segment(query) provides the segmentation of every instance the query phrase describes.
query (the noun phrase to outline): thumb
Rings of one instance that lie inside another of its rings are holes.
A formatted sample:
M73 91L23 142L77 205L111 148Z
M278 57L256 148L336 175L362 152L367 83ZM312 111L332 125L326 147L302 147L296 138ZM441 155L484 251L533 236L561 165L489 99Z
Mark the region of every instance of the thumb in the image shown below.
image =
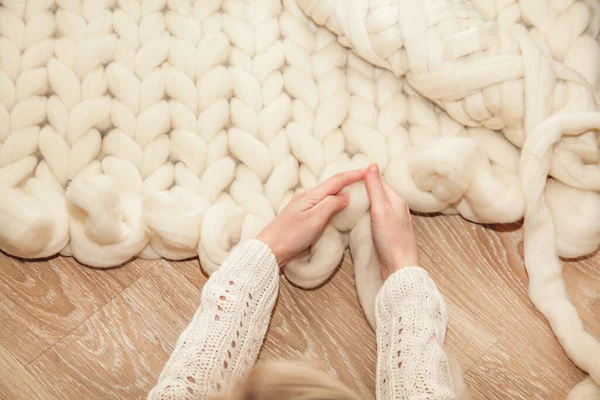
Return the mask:
M365 182L371 206L371 212L383 208L387 200L382 180L380 175L378 166L375 164L368 166L365 176Z
M329 195L315 206L315 213L319 219L322 219L326 222L331 218L333 214L342 210L348 205L349 199L346 194L338 194L336 195Z

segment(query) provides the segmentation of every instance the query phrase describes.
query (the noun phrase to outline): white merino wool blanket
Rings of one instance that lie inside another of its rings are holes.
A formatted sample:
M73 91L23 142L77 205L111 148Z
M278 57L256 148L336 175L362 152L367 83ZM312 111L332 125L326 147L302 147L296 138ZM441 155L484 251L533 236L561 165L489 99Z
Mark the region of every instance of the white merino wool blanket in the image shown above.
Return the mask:
M0 0L0 250L29 260L63 253L93 267L113 267L135 257L181 259L199 256L202 267L211 274L241 240L254 237L297 192L312 187L337 172L377 162L387 182L418 212L456 214L476 223L510 223L524 218L525 265L530 278L530 298L547 319L570 358L591 376L570 393L570 399L600 396L600 342L586 332L566 292L559 257L577 257L593 252L600 244L600 44L600 3L596 0L74 0ZM368 321L374 325L374 299L382 282L371 240L368 199L362 182L350 187L351 203L332 222L310 253L286 267L287 279L306 289L324 283L338 264L349 245L355 265L358 296Z

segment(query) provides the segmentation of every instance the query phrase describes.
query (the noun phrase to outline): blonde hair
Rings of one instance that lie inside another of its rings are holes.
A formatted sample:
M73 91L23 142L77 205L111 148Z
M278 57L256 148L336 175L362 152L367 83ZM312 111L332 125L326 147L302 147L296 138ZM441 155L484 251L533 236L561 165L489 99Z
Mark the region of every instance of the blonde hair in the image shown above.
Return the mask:
M220 400L342 400L363 400L358 394L337 379L322 371L306 366L294 363L281 361L268 361L255 366L246 379L233 394L216 398Z
M233 394L217 396L214 400L363 400L361 396L337 379L323 371L300 364L283 361L268 361L255 366L246 379ZM462 369L459 363L452 354L445 350L457 400L472 400L471 394L462 377Z

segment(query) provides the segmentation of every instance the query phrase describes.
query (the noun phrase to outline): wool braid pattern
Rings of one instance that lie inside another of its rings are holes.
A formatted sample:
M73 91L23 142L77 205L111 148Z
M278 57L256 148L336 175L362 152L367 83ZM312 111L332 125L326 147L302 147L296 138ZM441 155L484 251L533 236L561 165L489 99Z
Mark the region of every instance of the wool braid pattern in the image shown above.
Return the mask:
M39 2L28 5L16 2L10 7L1 7L0 12L0 90L2 94L0 99L0 196L1 222L4 228L0 234L3 250L18 256L48 257L62 251L69 241L69 225L63 187L56 179L49 166L51 161L38 164L37 152L45 153L44 138L55 133L51 125L41 128L40 124L47 121L49 99L47 95L52 81L49 73L48 64L53 55L55 42L52 38L58 28L49 2ZM68 168L70 149L65 145L66 154L57 154L55 159L66 156L61 166L66 176ZM61 139L64 144L66 133L66 125L64 119L61 123ZM19 227L10 233L7 226Z
M344 64L347 51L337 43L335 37L323 28L318 28L308 20L294 2L284 2L285 7L280 16L286 64L283 69L284 87L292 99L292 108L291 119L285 128L291 152L300 163L298 171L299 190L305 190L315 186L338 171L351 168L348 164L349 159L342 159L344 148L344 137L339 128L347 112L347 94L343 89L345 85L345 79L339 67ZM329 224L320 238L312 247L310 253L289 263L285 271L287 278L299 287L312 288L324 282L334 271L341 261L347 242L345 235L334 228L333 224Z
M285 143L274 140L280 129L287 120L289 113L289 99L281 92L279 69L283 62L277 17L280 5L272 1L257 2L246 6L240 1L227 1L226 8L228 13L224 19L224 28L232 39L232 46L229 71L232 78L233 95L230 101L231 113L231 126L227 132L230 153L240 162L235 171L235 178L232 183L227 197L222 200L225 214L230 216L231 231L228 242L234 245L239 241L256 236L269 221L276 216L272 205L282 200L272 197L273 203L266 197L263 186L271 176L274 162L279 163L286 155ZM215 269L225 260L231 246L226 243L220 245L203 242L202 245L206 252L220 251L219 259L213 259ZM222 218L221 211L215 210L213 219L218 220ZM208 230L213 228L207 225Z
M570 399L598 392L600 352L597 340L587 334L566 294L558 256L577 257L593 252L600 242L600 154L597 131L600 94L600 6L595 0L426 0L363 0L322 2L314 0L72 0L2 0L0 10L0 250L29 260L60 254L74 256L80 263L105 269L137 257L179 260L198 256L205 271L212 274L240 241L254 237L287 203L294 193L308 189L339 172L377 162L386 180L417 212L455 214L477 223L509 223L525 218L525 256L532 301L544 313L571 359L592 376L572 391ZM321 238L304 256L288 264L285 277L304 289L319 286L331 276L349 246L354 261L358 296L369 323L374 327L374 299L382 283L371 237L368 198L363 183L344 189L352 196L349 205L330 222Z
M522 0L518 2L458 2L405 0L388 2L363 1L319 3L308 0L299 2L306 14L338 35L339 41L373 64L406 77L406 81L417 93L446 111L456 121L464 125L479 148L492 150L492 139L500 150L505 149L505 157L494 157L499 151L488 152L488 160L458 147L445 155L463 154L452 168L452 186L438 185L433 191L425 163L417 170L419 187L445 196L465 218L480 222L497 219L500 214L491 195L495 193L513 200L518 198L519 179L524 201L511 203L515 206L506 216L507 221L522 213L525 218L525 260L530 282L530 299L546 317L570 358L596 382L600 382L600 342L588 334L567 295L558 256L577 257L593 251L598 245L598 224L584 221L578 213L566 213L558 210L569 203L585 209L584 215L597 215L600 206L597 181L600 177L597 130L599 126L598 67L600 48L597 42L597 6L572 1L556 2ZM512 152L492 130L502 132L509 142L522 149L520 159L506 156ZM386 176L393 186L400 168L388 168ZM492 172L499 175L494 186L486 187ZM423 203L405 195L414 209ZM382 41L381 37L390 33L399 39ZM405 185L394 186L400 193ZM600 390L596 386L593 390L598 396ZM576 62L588 58L590 63ZM546 184L548 174L553 178Z

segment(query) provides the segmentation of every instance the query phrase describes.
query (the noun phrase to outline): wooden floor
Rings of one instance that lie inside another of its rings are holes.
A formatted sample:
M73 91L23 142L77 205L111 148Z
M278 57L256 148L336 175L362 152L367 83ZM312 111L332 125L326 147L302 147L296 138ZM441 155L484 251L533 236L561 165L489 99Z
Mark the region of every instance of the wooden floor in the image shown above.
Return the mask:
M116 269L96 270L80 266L70 258L56 258L43 262L25 262L0 254L0 399L142 399L153 385L177 338L198 306L201 289L206 280L196 260L177 262L136 260ZM517 225L495 229L469 223L458 217L416 217L423 266L428 269L447 300L450 318L447 345L464 367L466 380L476 399L564 399L566 392L585 376L566 357L545 321L527 299L527 278L522 262L521 230ZM375 338L361 314L355 295L351 259L347 256L339 271L327 285L314 291L302 291L284 282L261 357L300 360L328 369L363 393L366 399L374 398ZM588 329L600 338L600 256L596 255L564 266L569 291Z

